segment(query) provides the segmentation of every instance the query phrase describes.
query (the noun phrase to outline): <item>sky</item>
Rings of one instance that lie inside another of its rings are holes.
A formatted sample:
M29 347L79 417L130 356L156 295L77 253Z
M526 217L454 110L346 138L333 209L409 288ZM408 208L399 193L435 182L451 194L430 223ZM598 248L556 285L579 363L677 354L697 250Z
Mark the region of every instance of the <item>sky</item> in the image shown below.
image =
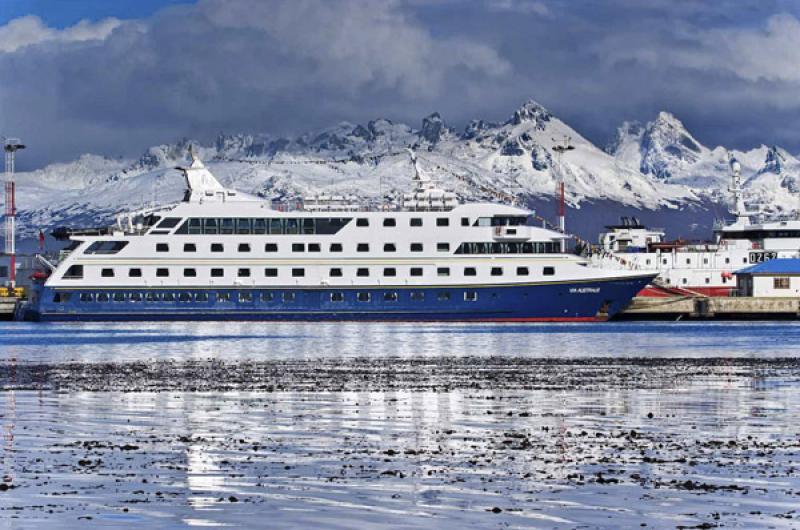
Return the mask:
M504 120L527 99L535 99L599 146L607 144L623 120L650 121L662 110L673 112L702 143L742 149L775 144L800 153L800 1L770 0L608 0L197 0L0 0L0 135L21 137L30 148L18 162L21 170L92 153L110 156L136 156L150 146L188 137L208 142L221 132L291 135L344 122L363 123L376 118L387 118L419 127L422 117L437 110L450 125L461 129L470 119Z

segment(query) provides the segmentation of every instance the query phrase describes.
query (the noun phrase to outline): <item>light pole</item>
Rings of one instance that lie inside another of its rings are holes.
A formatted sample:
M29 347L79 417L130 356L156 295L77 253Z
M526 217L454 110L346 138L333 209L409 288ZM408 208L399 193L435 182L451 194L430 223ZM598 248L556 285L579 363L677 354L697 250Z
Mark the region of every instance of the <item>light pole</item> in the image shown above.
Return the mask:
M15 235L16 201L15 203L15 182L14 178L15 164L15 154L17 150L23 149L27 147L16 138L4 138L5 167L5 215L6 219L5 228L5 252L10 258L10 269L9 273L10 287L13 291L16 285L16 258Z
M575 148L570 143L571 138L568 136L564 136L560 144L556 139L552 139L556 144L552 148L556 153L559 169L559 174L560 180L558 184L559 203L558 212L559 230L565 235L565 196L564 169L562 157L564 153ZM561 241L561 252L566 252L566 242L563 238Z

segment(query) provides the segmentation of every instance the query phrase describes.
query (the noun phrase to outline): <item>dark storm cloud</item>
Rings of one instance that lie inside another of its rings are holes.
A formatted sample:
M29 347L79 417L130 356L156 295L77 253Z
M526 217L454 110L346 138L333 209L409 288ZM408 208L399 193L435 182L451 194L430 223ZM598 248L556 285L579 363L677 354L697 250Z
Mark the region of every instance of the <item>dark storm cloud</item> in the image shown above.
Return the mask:
M485 2L369 2L205 0L193 5L167 8L144 20L86 22L61 30L48 28L36 17L19 18L0 28L0 121L3 134L18 134L37 148L25 156L36 163L69 158L86 151L131 155L150 145L186 135L207 140L221 130L286 134L329 125L341 120L362 121L383 116L416 124L423 115L436 110L458 126L471 118L502 119L524 100L534 97L600 145L623 119L651 119L659 109L675 112L704 143L745 147L763 142L781 144L794 151L800 150L797 122L800 117L800 24L795 4L769 1L704 3L691 1L605 2L497 0Z

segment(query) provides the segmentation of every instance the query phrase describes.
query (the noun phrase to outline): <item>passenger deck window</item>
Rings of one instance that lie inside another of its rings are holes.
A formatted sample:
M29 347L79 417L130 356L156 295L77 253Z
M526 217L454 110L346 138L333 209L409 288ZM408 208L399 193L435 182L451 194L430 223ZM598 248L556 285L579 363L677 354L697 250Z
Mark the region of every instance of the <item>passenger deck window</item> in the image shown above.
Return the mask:
M476 269L473 267L465 267L464 270L464 275L467 276L476 276Z
M196 269L192 268L184 268L183 272L183 276L186 277L196 277Z
M555 268L551 266L548 266L543 268L543 275L547 276L551 276L555 275Z
M437 227L444 227L449 226L449 218L437 218L436 223Z
M357 252L369 252L369 244L367 243L359 243L357 246Z
M527 276L529 275L529 271L528 267L517 267L516 272L518 276Z
M278 250L278 245L275 243L266 243L265 246L265 252L277 252Z
M386 227L395 227L396 225L396 220L393 218L385 218L383 221L383 226Z
M211 246L211 252L219 253L224 251L224 247L223 244L219 243L212 243Z
M196 245L193 243L185 243L183 247L183 251L186 252L196 252Z
M340 268L331 268L328 274L332 277L342 277L342 269Z
M424 301L425 295L425 293L421 291L412 291L410 295L410 299L413 301Z
M331 302L340 302L344 301L344 294L341 292L334 292L330 294L330 298Z
M223 277L224 275L224 270L221 268L212 268L210 272L211 277Z
M442 301L449 301L450 299L450 293L448 292L439 292L437 296L437 300Z
M278 269L276 268L266 268L265 267L264 272L265 277L277 277L278 275Z
M385 243L383 248L384 252L394 252L396 251L396 247L394 243Z
M423 226L423 222L422 218L411 218L410 221L410 226L413 227L419 227Z
M410 276L414 277L418 277L423 275L423 270L424 269L415 267L410 269Z
M449 267L440 267L438 268L437 269L437 276L448 276L450 275L450 271Z
M64 274L62 278L65 279L82 279L84 275L83 265L71 265Z
M384 301L390 302L394 302L398 301L398 293L394 291L389 291L391 292L384 292L384 296L383 297Z
M449 243L437 243L437 251L442 252L449 252L450 248L450 247Z
M491 270L491 276L501 276L503 275L503 271L502 267L492 267Z
M159 277L168 277L169 275L169 269L167 268L157 268L156 271L156 276Z
M477 299L477 292L475 291L465 291L464 294L464 300L467 301L476 301Z
M384 268L383 273L384 277L395 277L396 275L396 269L394 268Z
M360 302L368 302L371 300L371 296L369 292L361 292L357 293L357 300Z
M238 252L250 252L251 250L250 244L246 243L240 243L238 246Z
M367 268L358 268L357 270L357 274L355 274L359 277L368 277L369 275L369 269Z
M343 248L341 243L331 243L330 246L330 252L342 252Z
M128 276L131 277L142 277L142 270L139 268L131 268L130 267Z
M369 225L369 220L366 218L357 218L356 222L356 226L361 227L368 227Z
M157 243L156 246L156 252L169 252L169 245L166 243Z
M423 244L421 243L411 243L410 246L410 251L413 252L422 252L423 250Z
M303 243L293 243L292 246L292 252L304 252L305 250L305 244Z
M248 268L239 268L237 272L237 277L250 277L251 275L251 270Z
M292 271L292 277L304 277L305 275L305 269L301 268L293 268Z
M309 243L308 246L308 252L319 252L321 251L321 247L319 243Z
M101 277L105 277L106 278L110 277L114 277L114 269L110 268L103 268L101 271Z

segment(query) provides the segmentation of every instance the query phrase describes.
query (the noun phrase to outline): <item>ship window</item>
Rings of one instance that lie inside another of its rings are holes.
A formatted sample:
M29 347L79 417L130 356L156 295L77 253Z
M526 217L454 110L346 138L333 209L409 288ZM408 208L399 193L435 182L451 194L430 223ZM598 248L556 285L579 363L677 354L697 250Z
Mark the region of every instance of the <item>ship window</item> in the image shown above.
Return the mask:
M361 292L357 293L357 300L360 302L368 302L371 300L371 296L369 292Z
M246 243L240 243L238 246L238 252L250 252L251 250L250 244Z
M475 291L465 291L464 294L464 300L467 301L473 301L473 302L477 300L477 292Z
M219 219L219 234L233 234L233 219L228 218L224 219Z
M424 301L425 295L424 297L424 292L420 291L412 291L410 295L410 299L413 301Z
M163 295L163 301L168 302L174 302L175 298L174 293L170 292L165 292Z
M467 276L476 276L476 269L473 267L465 267L464 270L464 275Z
M469 220L470 219L466 217L462 217L461 220L461 226L468 226L470 225Z
M315 232L315 219L311 218L307 218L302 220L302 233L308 235L313 235Z
M786 277L774 277L773 280L773 289L790 289L790 278Z
M704 258L703 261L704 264L708 264L708 258Z
M283 302L294 302L296 299L296 294L293 292L285 292L282 294L282 298Z
M305 250L305 244L303 243L293 243L292 246L292 252L304 252Z
M410 276L416 276L414 277L422 276L423 274L423 269L421 268L415 267L410 269Z
M142 277L142 270L139 268L130 268L129 271L129 277Z
M650 265L651 263L651 259L646 259L646 265Z
M157 243L156 246L156 252L169 252L169 245L166 243Z
M210 248L212 252L219 253L224 251L224 247L223 244L219 243L212 243Z
M396 247L394 243L385 243L383 248L384 252L394 252L396 251Z
M437 251L442 252L449 252L450 248L450 247L449 243L437 243Z
M142 298L141 293L135 292L134 292L130 294L129 300L132 302L141 302Z
M221 268L212 268L210 272L211 277L223 277L224 275L224 270Z
M302 268L293 268L292 271L292 277L304 277L305 275L305 270Z
M299 234L300 230L299 223L299 219L285 219L285 233L293 235L295 234Z
M124 302L126 297L125 293L121 292L115 292L112 297L113 301L118 302Z
M248 303L253 301L253 297L251 292L247 291L242 291L240 292L239 293L239 302L248 302Z
M150 291L152 292L147 292L145 295L145 302L156 302L160 301L160 293L154 292Z
M109 300L109 295L106 293L98 293L96 297L97 302L108 302Z
M173 228L178 225L181 220L181 218L168 217L163 219L158 225L158 229L169 229Z
M383 226L386 227L395 227L396 225L396 220L393 218L385 218L383 221Z
M687 265L691 263L691 262L690 258L686 258L686 260L685 260Z
M422 252L423 250L423 244L421 243L411 243L410 246L410 251L413 252Z
M439 292L436 298L440 301L446 301L450 300L450 292Z
M101 271L101 277L107 278L110 277L114 277L114 270L111 268L103 268Z
M270 292L262 292L261 296L261 300L264 302L270 302L274 300L274 293Z
M394 268L384 268L383 273L384 277L395 277L396 275L396 269Z
M444 227L449 226L449 218L437 218L436 223L437 227Z
M367 243L359 243L357 246L357 252L369 252L369 244Z
M411 218L410 221L410 226L413 227L419 227L423 226L423 223L422 218Z
M706 277L705 279L705 283L708 284L710 283L710 278Z
M237 234L247 235L251 233L251 220L248 218L240 218L236 220L237 228Z
M276 268L266 268L265 267L264 272L265 277L277 277L278 275L278 269Z
M342 244L340 243L331 243L330 248L330 252L342 252Z
M450 275L450 271L449 267L440 267L438 268L437 269L437 276L448 276Z
M209 298L208 299L208 294L205 292L199 292L194 295L194 301L197 302L207 302Z
M56 292L53 297L53 302L56 303L68 303L71 297L71 293L62 293ZM121 294L123 293L119 293L117 294ZM123 298L124 300L124 295Z
M356 222L356 226L361 227L365 227L369 226L369 220L366 218L357 218Z
M253 219L252 230L252 234L267 234L267 220L262 218Z
M543 268L543 275L547 276L551 276L555 275L555 267L549 266Z
M188 234L193 235L198 235L202 234L202 223L200 218L190 218L188 222Z
M332 277L342 277L342 269L340 268L331 268L328 274Z
M476 226L486 227L491 226L492 222L491 218L487 217L481 217L476 220L475 225Z
M394 302L398 301L398 293L394 291L390 291L388 292L384 292L383 299L385 301L390 302Z
M117 253L127 246L128 242L126 241L96 241L87 247L83 254L115 254Z
M167 268L157 268L156 271L156 276L159 277L168 277L169 275L169 269Z
M80 293L80 294L79 298L81 302L92 302L93 300L93 294L91 293Z
M319 252L321 251L321 247L319 243L309 243L308 246L308 252Z
M340 302L344 301L344 296L342 292L333 292L330 294L330 298L331 302Z
M683 278L682 281L683 284L687 284L687 278Z
M357 274L355 274L359 277L368 277L369 275L369 269L367 268L358 268L357 270Z
M196 277L196 269L192 268L184 268L183 272L183 276L186 277Z
M71 265L64 274L62 278L65 279L82 279L84 274L83 265Z
M667 263L667 259L663 259L662 262L663 265L666 265Z
M218 292L216 295L216 300L219 302L229 302L230 300L230 293L228 292Z
M275 243L266 243L265 246L265 252L277 252L278 250L278 245Z
M503 270L502 267L492 267L491 270L491 276L500 276L503 274Z
M746 257L742 259L742 262L746 264L747 263L747 259Z
M184 252L196 252L196 245L193 243L185 243L183 249Z
M270 219L269 224L269 234L283 234L283 219Z
M250 269L248 268L239 268L237 272L237 277L250 277L251 273Z
M730 263L730 258L728 257L725 258L725 263L728 264Z
M180 292L178 295L178 301L181 302L191 302L192 298L191 293L187 292Z
M516 272L518 276L527 276L529 275L529 271L528 267L517 267Z
M206 218L203 222L203 233L209 235L215 235L219 233L217 219L215 218Z

